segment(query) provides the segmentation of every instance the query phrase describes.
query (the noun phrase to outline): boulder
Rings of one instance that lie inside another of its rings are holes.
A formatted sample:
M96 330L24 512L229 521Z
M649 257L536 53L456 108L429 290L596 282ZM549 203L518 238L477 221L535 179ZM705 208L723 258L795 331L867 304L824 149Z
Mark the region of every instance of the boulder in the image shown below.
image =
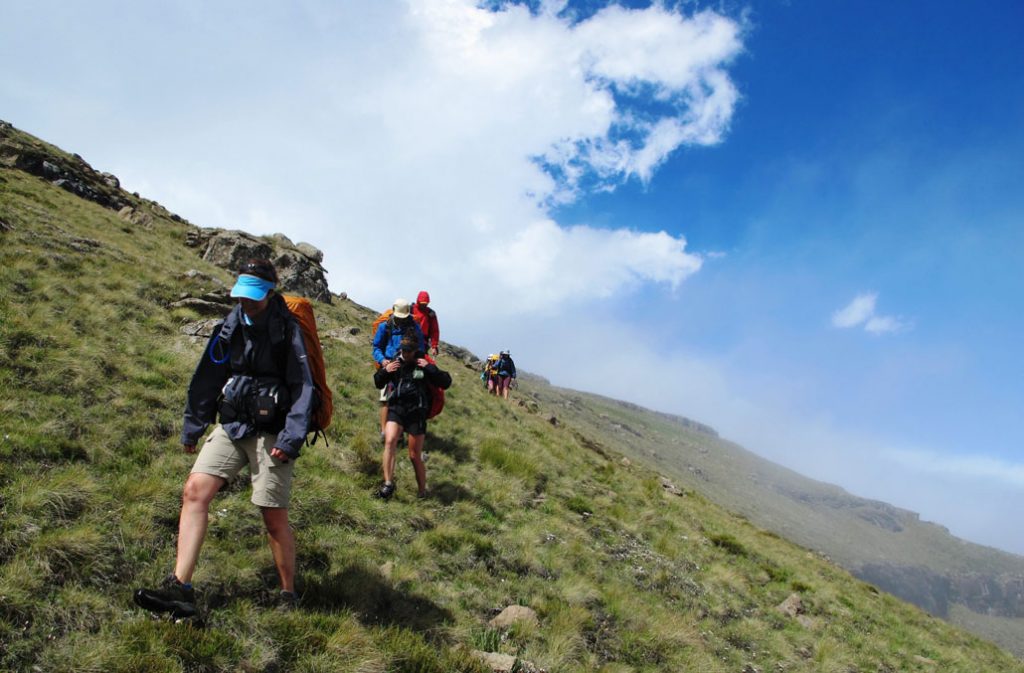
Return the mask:
M308 257L294 250L282 250L272 260L277 269L280 280L279 285L284 291L295 293L305 297L331 304L332 298L325 276L325 271L322 266Z
M299 252L310 259L317 264L321 264L323 260L323 252L311 244L304 242L300 242L295 247Z
M148 228L152 225L153 219L150 214L140 209L127 205L119 210L118 215L120 218L132 224Z
M246 259L263 258L271 260L278 271L279 281L278 287L283 291L331 304L332 298L325 276L326 272L319 263L291 245L287 238L280 234L275 237L260 238L237 230L194 230L186 233L186 245L201 250L203 259L235 274Z
M263 258L270 259L273 255L273 249L269 244L249 234L239 231L224 230L213 234L209 239L202 255L203 259L235 274L244 262L252 258Z

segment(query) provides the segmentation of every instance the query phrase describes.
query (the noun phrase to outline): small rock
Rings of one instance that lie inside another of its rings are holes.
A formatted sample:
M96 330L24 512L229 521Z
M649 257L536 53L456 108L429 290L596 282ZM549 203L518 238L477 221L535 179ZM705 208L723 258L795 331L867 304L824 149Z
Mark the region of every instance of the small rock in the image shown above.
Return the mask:
M673 495L680 496L686 495L685 493L677 487L666 477L662 476L660 479L662 488L668 493Z
M525 606L516 605L512 605L507 607L497 616L490 620L489 625L493 628L505 628L517 623L524 623L537 626L539 621L535 611Z
M189 297L169 304L170 308L187 308L195 311L201 315L214 316L224 316L228 309L224 304L205 300L193 297Z
M381 565L379 569L382 576L386 579L391 579L393 575L395 566L394 562L388 561Z
M208 338L212 336L214 328L222 321L218 319L209 319L185 324L180 328L180 332L187 336L201 338Z
M775 608L780 612L789 617L794 618L805 613L805 608L799 595L794 592Z
M473 650L472 654L483 662L489 669L495 673L511 673L516 662L516 658L512 656L498 653Z
M912 657L915 662L926 665L933 666L938 664L938 662L929 658L925 657L921 655L915 655Z

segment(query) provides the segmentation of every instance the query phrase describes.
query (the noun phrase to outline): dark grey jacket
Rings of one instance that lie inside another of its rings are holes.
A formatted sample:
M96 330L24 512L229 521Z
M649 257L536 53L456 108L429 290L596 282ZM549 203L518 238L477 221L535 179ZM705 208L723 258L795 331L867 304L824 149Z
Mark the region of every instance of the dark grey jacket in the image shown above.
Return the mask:
M190 383L184 417L182 444L194 446L210 424L215 421L222 390L230 377L244 375L280 381L287 389L291 401L281 430L277 437L276 446L293 458L297 458L305 440L311 416L314 388L300 327L279 295L273 294L264 319L254 326L244 325L241 305L236 305L212 335ZM232 440L253 435L257 428L243 420L222 424Z

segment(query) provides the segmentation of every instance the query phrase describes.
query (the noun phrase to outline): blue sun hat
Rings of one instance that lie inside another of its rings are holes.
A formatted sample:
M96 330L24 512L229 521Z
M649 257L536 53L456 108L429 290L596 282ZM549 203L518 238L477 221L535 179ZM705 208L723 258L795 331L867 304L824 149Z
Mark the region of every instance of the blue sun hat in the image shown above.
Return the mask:
M254 275L245 274L241 274L230 293L231 298L244 298L256 301L261 301L266 297L270 290L275 287L275 283L258 277Z

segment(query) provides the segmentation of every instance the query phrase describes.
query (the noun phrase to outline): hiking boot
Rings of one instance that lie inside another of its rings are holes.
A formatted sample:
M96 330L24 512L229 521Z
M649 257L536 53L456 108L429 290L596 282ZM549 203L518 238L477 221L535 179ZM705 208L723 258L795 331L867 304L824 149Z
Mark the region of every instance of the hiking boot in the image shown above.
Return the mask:
M420 499L426 499L430 497L430 493L429 489L424 489L423 491L419 491L417 494L417 498Z
M381 498L386 500L391 498L395 491L395 484L392 482L385 482L380 488L377 493L377 497Z
M279 592L277 599L277 604L275 610L278 612L288 612L296 610L299 604L299 598L297 594L293 592L283 590Z
M196 609L194 591L191 585L182 584L173 574L169 574L163 581L159 589L149 589L141 588L136 590L133 596L134 602L142 608L155 613L170 613L173 618L180 619L196 616Z

